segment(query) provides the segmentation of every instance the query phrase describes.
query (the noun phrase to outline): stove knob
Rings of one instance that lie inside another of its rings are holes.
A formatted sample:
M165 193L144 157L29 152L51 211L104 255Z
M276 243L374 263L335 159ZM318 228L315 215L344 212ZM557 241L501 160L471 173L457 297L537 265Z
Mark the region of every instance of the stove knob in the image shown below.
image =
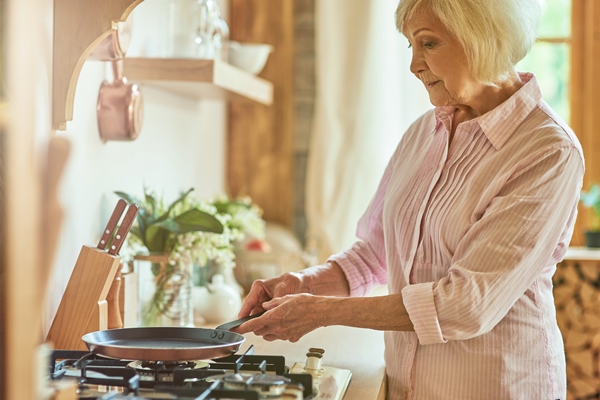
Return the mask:
M307 356L307 360L305 364L305 369L308 370L312 370L317 371L321 369L322 358L324 352L313 352L314 348L313 350L312 347L306 355Z

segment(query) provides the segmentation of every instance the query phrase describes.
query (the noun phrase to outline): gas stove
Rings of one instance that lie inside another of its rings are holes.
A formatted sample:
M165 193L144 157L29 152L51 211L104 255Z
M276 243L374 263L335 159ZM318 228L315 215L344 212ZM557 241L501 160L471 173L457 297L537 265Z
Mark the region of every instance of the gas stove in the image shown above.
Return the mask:
M321 366L325 350L314 348L308 350L306 363L296 363L289 368L283 355L254 355L254 347L250 346L245 352L211 360L198 360L178 362L138 361L111 359L84 351L68 350L53 350L50 357L50 378L54 381L66 381L75 382L77 386L77 400L126 400L158 399L202 400L206 399L287 400L342 400L351 378L351 371Z

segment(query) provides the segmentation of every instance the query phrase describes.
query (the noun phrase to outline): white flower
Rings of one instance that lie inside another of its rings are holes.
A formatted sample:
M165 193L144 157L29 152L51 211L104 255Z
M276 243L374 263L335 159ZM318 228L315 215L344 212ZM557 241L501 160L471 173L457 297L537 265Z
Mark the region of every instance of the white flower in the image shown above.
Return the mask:
M170 261L171 265L182 264L194 264L203 266L213 261L225 267L235 267L235 244L249 237L264 238L265 222L262 218L262 210L247 197L230 200L226 195L221 195L212 200L200 199L195 198L189 195L173 209L173 214L178 215L191 209L195 208L214 216L223 226L223 232L219 234L208 232L196 231L178 235L177 242L170 255ZM147 252L141 241L133 235L129 235L126 247L122 252L124 259L131 260L137 254ZM168 208L162 201L156 201L156 208L162 213L166 212Z

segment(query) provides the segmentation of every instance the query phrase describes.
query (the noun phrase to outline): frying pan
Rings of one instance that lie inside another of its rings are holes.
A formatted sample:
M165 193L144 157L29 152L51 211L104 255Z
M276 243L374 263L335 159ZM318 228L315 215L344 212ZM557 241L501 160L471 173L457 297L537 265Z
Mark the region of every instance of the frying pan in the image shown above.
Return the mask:
M150 361L190 361L216 358L234 354L245 340L245 337L230 330L253 318L258 317L264 313L260 313L223 324L214 329L182 327L146 327L103 330L85 334L82 338L91 352L106 357L125 360Z

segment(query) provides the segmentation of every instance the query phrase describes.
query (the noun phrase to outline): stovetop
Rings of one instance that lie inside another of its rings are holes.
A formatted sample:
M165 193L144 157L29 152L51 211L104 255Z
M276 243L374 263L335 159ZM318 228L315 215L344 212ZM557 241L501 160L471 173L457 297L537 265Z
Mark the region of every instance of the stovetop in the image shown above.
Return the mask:
M77 382L77 400L160 399L201 400L208 399L240 399L253 400L268 399L273 400L342 399L351 376L350 371L334 369L320 366L320 355L318 365L314 365L315 358L307 358L307 365L295 363L291 370L287 367L285 357L276 355L255 355L253 345L243 353L216 359L179 362L145 362L111 359L84 351L66 350L53 350L50 357L50 379L55 380ZM325 386L329 392L324 393Z

